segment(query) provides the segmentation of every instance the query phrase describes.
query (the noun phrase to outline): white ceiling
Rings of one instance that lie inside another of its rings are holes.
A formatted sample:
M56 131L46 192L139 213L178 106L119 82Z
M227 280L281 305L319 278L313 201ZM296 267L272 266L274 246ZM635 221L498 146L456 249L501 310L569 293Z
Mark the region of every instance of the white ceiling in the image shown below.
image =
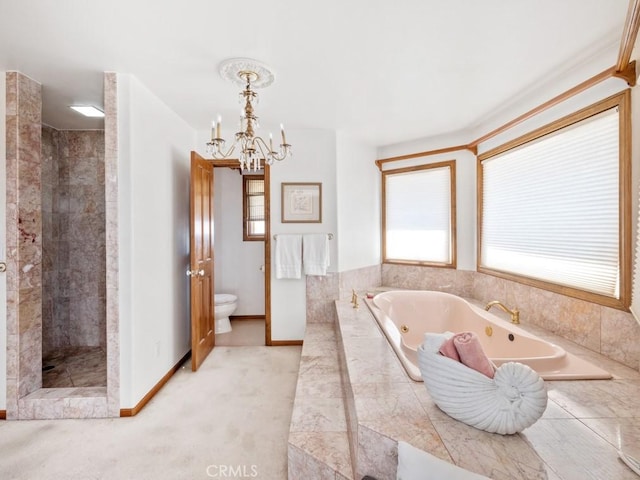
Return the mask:
M88 122L66 108L72 103L102 105L102 71L133 74L196 130L207 130L218 113L232 132L240 110L236 86L220 78L217 65L231 57L250 57L270 65L276 75L275 83L262 91L257 111L264 128L284 123L286 128L316 128L341 130L375 146L468 130L533 86L589 59L595 74L615 64L629 1L625 0L246 0L104 0L0 0L0 70L19 70L43 84L43 122L58 128L100 128L93 120Z

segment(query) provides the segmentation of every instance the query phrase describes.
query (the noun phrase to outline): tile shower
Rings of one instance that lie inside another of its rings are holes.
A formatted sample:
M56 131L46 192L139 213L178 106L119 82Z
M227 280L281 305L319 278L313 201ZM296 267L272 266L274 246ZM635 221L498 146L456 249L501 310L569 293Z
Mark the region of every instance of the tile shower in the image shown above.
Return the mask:
M6 72L6 166L7 360L6 419L22 419L118 417L120 413L118 290L117 157L117 75L111 72L104 73L104 107L106 115L104 132L57 132L42 126L42 85L19 72ZM71 361L95 371L99 368L106 370L97 386L43 388L43 353L59 353L74 344L78 348L102 348L99 362L93 358ZM54 193L53 187L56 182L67 186ZM90 260L98 257L109 260L91 265Z
M86 387L106 386L106 343L105 284L106 276L105 241L104 138L104 130L80 131L65 131L42 125L41 183L42 215L42 328L43 388Z

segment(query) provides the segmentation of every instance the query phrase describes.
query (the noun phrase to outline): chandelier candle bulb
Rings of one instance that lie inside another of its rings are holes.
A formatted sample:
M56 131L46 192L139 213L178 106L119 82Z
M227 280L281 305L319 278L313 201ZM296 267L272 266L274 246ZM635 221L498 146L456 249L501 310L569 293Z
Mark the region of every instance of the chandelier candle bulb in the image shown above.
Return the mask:
M282 144L285 145L286 143L285 133L283 125L284 124L280 124L281 133L282 139Z
M211 136L211 140L214 140L215 136L215 132L216 124L215 119L213 122L212 120Z
M221 126L221 116L218 116L216 127L216 138L221 138L221 132L220 134Z

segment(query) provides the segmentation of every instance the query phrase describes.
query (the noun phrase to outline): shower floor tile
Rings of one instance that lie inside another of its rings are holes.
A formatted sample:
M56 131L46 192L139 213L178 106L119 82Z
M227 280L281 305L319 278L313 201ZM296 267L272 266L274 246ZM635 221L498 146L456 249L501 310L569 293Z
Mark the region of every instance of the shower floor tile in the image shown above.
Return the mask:
M93 387L105 387L107 382L106 365L106 350L102 347L69 347L54 351L43 358L43 388Z

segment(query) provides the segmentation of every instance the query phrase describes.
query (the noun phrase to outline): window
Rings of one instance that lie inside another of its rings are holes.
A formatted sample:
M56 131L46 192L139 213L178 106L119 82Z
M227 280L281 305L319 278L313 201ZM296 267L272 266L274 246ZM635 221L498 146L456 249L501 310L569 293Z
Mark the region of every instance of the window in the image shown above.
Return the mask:
M455 228L455 160L414 167L382 171L383 215L383 260L387 263L403 263L452 267L456 267Z
M480 156L478 204L480 219L480 249L478 270L567 295L618 308L628 308L630 280L630 94L624 92Z
M243 175L243 241L264 241L265 227L264 177L262 175Z

